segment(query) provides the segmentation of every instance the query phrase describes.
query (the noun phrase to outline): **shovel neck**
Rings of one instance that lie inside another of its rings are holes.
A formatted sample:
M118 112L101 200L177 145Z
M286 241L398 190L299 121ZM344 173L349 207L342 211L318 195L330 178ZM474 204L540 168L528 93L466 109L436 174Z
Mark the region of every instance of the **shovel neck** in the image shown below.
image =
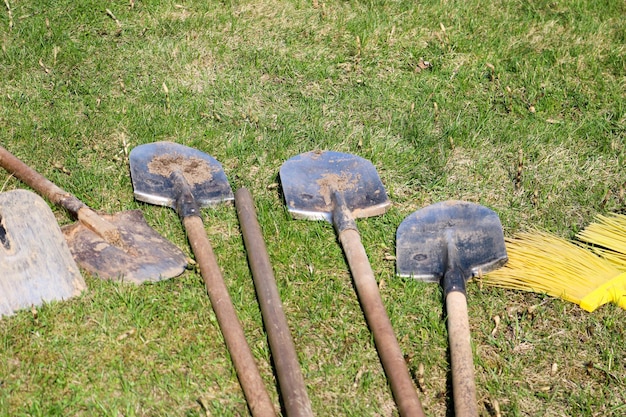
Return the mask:
M176 201L176 211L181 219L193 216L201 217L200 207L195 198L189 184L180 170L176 170L169 176L175 188L179 191Z
M448 270L445 274L442 282L442 286L444 291L444 296L446 296L452 292L460 292L466 295L466 282L464 273L460 269L454 268Z
M454 237L454 231L448 228L445 232L445 236L447 244L446 253L446 261L447 267L444 276L442 284L445 296L452 292L460 292L466 295L466 274L460 263L458 248L456 245Z
M343 193L335 190L332 195L333 206L332 213L332 221L337 233L339 234L346 230L357 230L356 222L347 206Z

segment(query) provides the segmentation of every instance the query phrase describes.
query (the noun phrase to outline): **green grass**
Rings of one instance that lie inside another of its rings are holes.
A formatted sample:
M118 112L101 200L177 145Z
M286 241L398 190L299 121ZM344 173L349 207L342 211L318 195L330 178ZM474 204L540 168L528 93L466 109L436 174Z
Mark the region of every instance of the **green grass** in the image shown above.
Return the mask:
M357 221L394 328L417 382L419 363L424 365L422 401L428 415L452 415L447 332L440 288L394 277L395 230L405 216L427 204L448 199L463 199L487 205L499 213L507 235L537 228L570 238L598 213L625 211L626 114L625 7L621 1L358 1L59 1L55 2L7 0L0 11L0 143L45 176L96 209L108 212L140 208L151 225L192 257L178 216L171 210L134 201L126 154L136 145L162 140L175 141L211 154L222 163L233 188L245 186L251 189L316 415L395 416L397 412L332 225L290 219L277 186L279 166L291 156L317 148L355 153L374 162L394 204L386 215ZM20 312L0 321L0 416L153 416L248 415L248 410L199 273L192 269L175 279L134 288L85 276L89 290L79 298ZM468 294L480 413L495 416L495 404L505 416L623 416L626 382L623 322L626 312L610 304L589 315L573 304L537 295L470 285ZM233 206L204 209L206 227L243 326L275 405L278 395L266 337ZM2 191L25 187L7 174L1 179ZM64 211L53 208L61 225L72 221ZM420 58L433 65L419 72Z

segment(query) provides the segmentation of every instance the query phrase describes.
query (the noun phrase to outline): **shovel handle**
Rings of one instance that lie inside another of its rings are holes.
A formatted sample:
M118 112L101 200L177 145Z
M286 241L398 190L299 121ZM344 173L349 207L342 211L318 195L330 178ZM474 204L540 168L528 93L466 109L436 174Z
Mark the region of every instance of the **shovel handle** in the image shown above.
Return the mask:
M55 204L61 206L76 215L78 211L84 204L78 199L57 186L13 155L7 150L0 146L0 164L6 170L11 173L16 177Z
M189 216L182 219L190 244L195 255L214 311L237 374L251 413L255 417L276 417L275 411L268 393L265 388L253 355L246 340L241 324L238 319L215 256L203 225L202 219L198 216Z
M270 260L257 217L253 199L249 191L244 187L235 192L235 203L250 266L269 342L286 413L290 417L312 417L313 413L306 389L286 317L283 310L280 297L274 276Z
M339 238L345 253L355 284L359 299L369 326L373 334L376 346L385 372L390 383L392 392L399 410L399 414L404 417L421 417L425 416L415 387L409 373L406 363L380 295L377 283L364 248L357 230L347 229L339 232Z
M460 291L451 291L446 297L446 309L448 317L448 327L451 361L454 408L456 417L474 417L478 416L476 397L476 388L474 378L473 360L469 325L467 301L465 293Z
M61 206L78 218L79 221L109 242L114 243L121 240L119 232L115 226L105 220L96 213L77 198L60 188L20 160L0 145L0 165L6 170L56 205Z

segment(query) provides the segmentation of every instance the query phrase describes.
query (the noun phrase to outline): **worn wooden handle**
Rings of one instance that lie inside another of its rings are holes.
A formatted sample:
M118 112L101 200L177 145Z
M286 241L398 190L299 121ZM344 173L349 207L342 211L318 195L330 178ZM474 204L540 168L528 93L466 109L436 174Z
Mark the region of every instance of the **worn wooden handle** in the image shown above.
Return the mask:
M54 204L63 207L77 218L82 223L98 235L111 243L116 244L121 241L118 229L113 225L101 217L76 197L60 188L13 155L7 150L0 145L0 165L9 172L36 191L36 192L50 200Z
M7 150L0 146L0 165L6 170L11 173L16 177L55 204L61 206L76 215L77 211L83 204L79 201L75 201L73 205L69 202L73 196L63 190L47 179L13 155Z
M286 413L290 417L311 417L313 414L295 349L274 276L270 260L259 223L251 194L247 189L241 188L235 192L235 203L249 262L253 277L269 342Z
M247 342L219 268L216 258L203 226L202 219L196 215L183 218L183 223L191 246L202 274L211 303L226 344L251 413L255 417L277 416L268 393L265 388L253 355Z
M353 277L358 295L368 324L374 336L375 343L384 369L390 384L400 415L404 417L413 416L423 417L424 413L415 387L411 378L404 358L381 298L377 283L358 232L353 229L348 229L339 233L339 238L347 258Z
M466 295L462 292L456 291L451 291L446 298L446 308L448 316L448 327L451 361L454 407L456 417L473 417L478 416L476 397L476 389L474 377L473 361Z

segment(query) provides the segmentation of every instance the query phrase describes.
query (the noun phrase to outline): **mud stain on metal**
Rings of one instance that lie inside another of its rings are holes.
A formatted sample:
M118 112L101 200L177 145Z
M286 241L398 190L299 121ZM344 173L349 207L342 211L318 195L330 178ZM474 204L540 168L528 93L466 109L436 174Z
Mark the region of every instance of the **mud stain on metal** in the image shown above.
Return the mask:
M181 171L186 181L191 185L201 184L212 180L213 173L217 171L215 167L213 167L206 161L200 158L194 157L187 157L177 154L164 154L156 156L149 162L147 166L150 173L167 177L177 170Z
M316 181L320 188L320 192L324 200L327 205L331 204L332 200L331 199L333 192L339 191L340 192L353 190L357 188L360 180L360 174L354 175L348 172L342 172L341 174L331 173L326 173L320 179Z
M128 282L141 283L147 281L157 281L179 275L183 272L187 263L185 255L174 245L169 241L165 239L149 226L139 210L132 210L117 213L113 215L101 214L102 218L116 227L123 242L122 246L112 244L79 222L64 226L62 230L74 258L81 267L95 276L107 279L122 279Z

